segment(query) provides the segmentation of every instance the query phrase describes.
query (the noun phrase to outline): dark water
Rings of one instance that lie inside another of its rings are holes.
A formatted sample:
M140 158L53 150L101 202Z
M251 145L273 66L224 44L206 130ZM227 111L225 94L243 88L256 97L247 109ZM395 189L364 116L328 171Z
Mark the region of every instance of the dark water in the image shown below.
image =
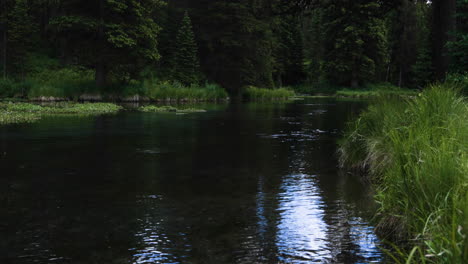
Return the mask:
M115 115L87 118L58 117L45 119L35 124L0 127L0 263L302 263L366 263L383 261L378 240L369 221L375 207L369 194L359 181L336 168L336 142L347 118L362 107L361 103L329 100L307 100L284 104L249 104L211 107L208 113L184 115L125 112Z

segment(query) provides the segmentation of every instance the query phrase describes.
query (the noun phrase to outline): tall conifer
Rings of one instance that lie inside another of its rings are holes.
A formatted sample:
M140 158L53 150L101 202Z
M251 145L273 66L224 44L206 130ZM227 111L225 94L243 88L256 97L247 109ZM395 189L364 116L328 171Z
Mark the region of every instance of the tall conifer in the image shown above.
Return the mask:
M178 32L176 36L175 48L173 56L173 77L177 80L186 85L191 84L198 82L199 70L198 50L197 45L192 27L191 19L186 11Z

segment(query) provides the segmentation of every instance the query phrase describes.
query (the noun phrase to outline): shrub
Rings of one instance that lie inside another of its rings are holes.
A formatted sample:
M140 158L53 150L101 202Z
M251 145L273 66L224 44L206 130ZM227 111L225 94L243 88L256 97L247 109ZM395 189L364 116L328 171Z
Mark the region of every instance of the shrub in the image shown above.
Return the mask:
M250 100L254 101L257 100L283 100L288 99L294 96L296 96L295 95L294 91L285 88L273 89L258 88L253 86L249 86L245 88L243 95L244 98Z

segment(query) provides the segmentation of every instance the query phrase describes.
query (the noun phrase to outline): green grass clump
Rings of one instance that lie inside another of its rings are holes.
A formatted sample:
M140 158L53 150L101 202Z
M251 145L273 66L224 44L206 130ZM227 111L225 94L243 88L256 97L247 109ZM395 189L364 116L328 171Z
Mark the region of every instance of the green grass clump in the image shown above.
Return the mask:
M168 112L189 113L201 113L206 112L206 110L193 108L179 109L172 106L161 106L150 105L146 106L143 106L139 108L140 111L145 112L151 112L155 113Z
M57 104L53 106L43 106L27 103L4 103L0 105L0 124L23 123L36 121L45 115L57 115L61 114L80 115L94 115L118 112L123 107L109 103L87 103L83 104L71 103L67 103Z
M229 97L227 93L224 89L217 85L211 84L205 84L204 86L194 85L188 87L176 82L163 81L163 82L158 81L154 80L147 80L143 82L143 89L146 96L147 96L152 100L163 100L186 101L210 101L225 100Z
M290 98L295 96L295 92L291 90L284 88L274 89L270 89L260 88L252 86L249 86L244 89L243 97L249 100L254 101L282 100L286 100Z
M335 95L339 97L365 98L377 97L386 96L413 96L418 95L419 91L409 89L405 89L394 86L390 84L384 83L378 84L372 84L365 86L362 88L357 90L353 89L346 88L336 91Z
M376 198L380 205L378 230L382 233L392 234L394 239L401 240L405 239L415 247L408 252L398 249L393 256L395 261L399 263L451 263L468 263L468 118L468 105L465 97L459 93L454 84L434 85L414 98L384 97L379 99L364 112L356 122L351 123L340 145L340 165L367 171L377 188Z
M72 98L77 99L82 93L94 93L99 92L95 85L93 72L90 70L75 68L65 68L61 69L46 69L31 76L27 79L29 86L27 93L28 98L51 97L67 99Z
M110 103L87 103L81 104L69 103L64 104L60 104L54 107L43 107L43 113L52 114L99 114L114 113L120 111L123 107Z
M170 106L161 106L149 105L147 106L143 106L139 108L140 111L145 112L177 112L177 108Z
M19 123L30 123L40 119L40 115L32 113L22 112L12 112L4 111L0 110L0 125L10 124Z

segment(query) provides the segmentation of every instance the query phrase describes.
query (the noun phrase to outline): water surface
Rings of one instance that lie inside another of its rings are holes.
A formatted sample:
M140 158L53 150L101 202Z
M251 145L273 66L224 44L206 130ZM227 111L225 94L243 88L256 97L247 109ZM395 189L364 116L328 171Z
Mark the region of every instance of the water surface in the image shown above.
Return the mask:
M348 118L362 108L362 103L337 101L330 99L311 99L290 103L233 104L208 107L209 112L185 115L142 113L127 111L114 115L83 118L64 117L48 118L34 124L0 126L0 263L264 263L366 263L383 261L378 240L369 221L375 207L367 189L356 178L337 169L336 141Z

